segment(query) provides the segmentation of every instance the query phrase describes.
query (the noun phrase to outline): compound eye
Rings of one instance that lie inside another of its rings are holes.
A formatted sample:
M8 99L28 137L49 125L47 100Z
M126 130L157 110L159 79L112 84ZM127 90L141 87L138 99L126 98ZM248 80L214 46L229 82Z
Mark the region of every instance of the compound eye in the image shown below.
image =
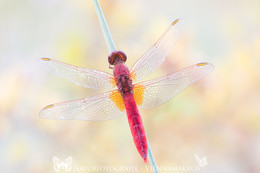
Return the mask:
M113 53L113 51L108 57L108 61L110 65L114 65L115 61L115 57Z
M110 65L114 65L116 61L121 61L125 62L127 59L127 57L124 52L120 51L115 51L111 53L108 57L108 61Z
M123 51L118 51L117 54L120 59L124 62L126 62L127 58L127 57Z

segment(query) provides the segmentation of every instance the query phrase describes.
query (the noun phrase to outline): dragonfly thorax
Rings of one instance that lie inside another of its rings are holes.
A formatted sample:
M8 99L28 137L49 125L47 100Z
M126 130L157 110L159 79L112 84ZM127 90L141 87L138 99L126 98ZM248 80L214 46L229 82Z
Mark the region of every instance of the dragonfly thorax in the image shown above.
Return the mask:
M118 64L116 63L113 69L114 71L114 75L116 82L117 87L121 94L124 94L128 92L132 92L132 87L133 89L132 83L132 79L131 79L129 70L127 66L123 63L124 62Z
M121 63L126 61L127 59L127 57L123 51L119 51L115 50L115 51L111 53L108 57L108 61L110 65L113 65Z
M132 87L133 89L132 82L132 81L130 77L128 76L130 75L121 75L118 80L118 85L117 85L119 90L121 93L122 94L129 93L127 92L132 92Z

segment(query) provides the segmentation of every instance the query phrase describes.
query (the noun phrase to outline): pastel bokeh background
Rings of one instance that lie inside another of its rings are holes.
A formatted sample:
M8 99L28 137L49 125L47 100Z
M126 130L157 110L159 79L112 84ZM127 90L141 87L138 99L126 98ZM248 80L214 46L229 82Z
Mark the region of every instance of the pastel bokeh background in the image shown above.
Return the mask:
M127 66L131 67L134 63L160 36L172 21L178 18L185 19L185 27L179 40L160 70L152 74L149 78L167 74L193 64L205 61L213 63L215 67L214 71L205 78L186 89L169 102L157 108L141 112L145 128L158 166L188 166L197 165L194 154L207 158L208 164L197 172L225 172L229 173L260 172L260 19L260 0L236 0L218 1L193 0L176 1L164 0L158 1L152 0L105 0L100 2L105 15L117 48L124 51L128 56ZM137 172L148 172L134 145L128 124L126 116L106 122L62 121L48 120L39 118L38 114L41 109L48 104L90 96L103 92L79 87L63 79L53 76L37 67L36 60L42 57L51 57L75 65L109 72L107 58L109 53L100 27L91 0L25 0L21 1L9 0L0 2L0 37L0 172L54 172L52 159L54 155L63 161L71 155L74 165L93 165L97 166L106 165L134 165L138 167ZM183 172L177 170L167 172Z

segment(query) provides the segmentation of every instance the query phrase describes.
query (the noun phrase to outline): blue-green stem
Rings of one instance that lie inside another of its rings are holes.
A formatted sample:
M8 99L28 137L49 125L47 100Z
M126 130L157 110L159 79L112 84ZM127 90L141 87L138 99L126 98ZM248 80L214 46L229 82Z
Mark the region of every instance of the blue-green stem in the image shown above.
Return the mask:
M116 50L116 48L111 35L108 27L104 16L102 10L98 1L99 0L93 0L94 5L97 15L98 19L102 29L103 33L104 34L107 45L110 52L110 53Z
M147 140L148 152L148 156L150 163L152 166L153 171L156 173L158 173L158 169L153 155L150 145L148 139Z
M101 8L99 4L98 0L93 0L93 1L98 18L99 21L102 29L103 33L104 34L107 45L110 52L110 53L117 49L116 48L114 44L113 40L108 27L105 19ZM149 143L147 138L148 154L148 158L150 162L154 172L157 173L158 173L158 169L154 158L152 152L151 148L149 144Z

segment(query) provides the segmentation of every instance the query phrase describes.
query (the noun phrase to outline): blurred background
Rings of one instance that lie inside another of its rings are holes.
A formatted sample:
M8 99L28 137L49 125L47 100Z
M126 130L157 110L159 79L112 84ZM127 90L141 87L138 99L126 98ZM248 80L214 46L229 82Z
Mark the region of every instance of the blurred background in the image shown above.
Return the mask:
M180 18L185 19L185 27L179 40L160 69L151 75L147 79L161 76L200 62L211 62L215 67L214 71L200 81L184 90L169 102L151 110L141 111L145 129L158 166L191 166L198 165L193 154L207 158L208 164L197 172L225 172L229 173L248 172L260 172L260 26L260 0L231 0L223 1L189 0L179 1L163 0L159 1L151 0L105 0L99 0L118 50L123 50L128 56L127 66L131 67L157 40L165 30L175 19ZM73 84L63 79L54 76L38 68L36 60L42 57L54 58L67 63L92 69L112 72L108 67L107 57L109 53L91 0L25 0L21 1L9 0L0 2L0 107L0 172L54 172L52 158L55 156L63 161L70 156L73 158L73 165L97 166L108 165L138 166L137 172L149 172L136 149L131 135L126 116L113 120L102 122L72 121L60 121L43 119L39 118L39 111L48 104L92 96L105 91L87 89ZM171 170L167 172L184 172L180 170ZM88 172L83 170L76 172Z

